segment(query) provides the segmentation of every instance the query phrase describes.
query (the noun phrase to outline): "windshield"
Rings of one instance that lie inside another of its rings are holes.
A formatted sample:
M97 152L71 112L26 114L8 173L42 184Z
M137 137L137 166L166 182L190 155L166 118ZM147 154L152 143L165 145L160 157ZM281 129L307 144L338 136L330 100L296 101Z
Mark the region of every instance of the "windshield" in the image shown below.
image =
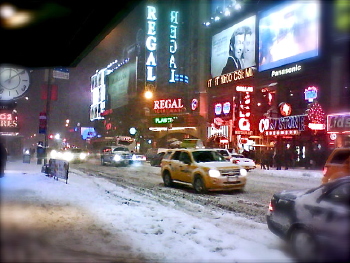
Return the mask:
M118 147L113 150L114 152L117 151L129 151L128 148L124 147Z
M226 161L226 160L222 155L215 151L195 151L191 154L193 154L193 159L194 157L195 162L199 163L202 162L207 162L222 161Z
M229 156L228 152L225 150L217 150L217 153L218 151L221 155L225 156Z

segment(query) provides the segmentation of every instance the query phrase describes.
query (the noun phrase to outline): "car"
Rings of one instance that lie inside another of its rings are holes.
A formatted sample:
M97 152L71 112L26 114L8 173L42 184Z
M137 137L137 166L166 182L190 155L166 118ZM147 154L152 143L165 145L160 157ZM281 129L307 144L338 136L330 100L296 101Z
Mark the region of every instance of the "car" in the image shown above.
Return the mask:
M222 155L223 155L226 160L230 160L231 158L231 153L226 149L219 148L214 150L216 150L216 151Z
M246 169L248 171L256 168L256 164L255 164L254 160L253 160L249 158L244 157L244 155L234 153L236 154L231 154L231 156L230 161L239 165Z
M130 163L141 163L146 162L146 156L141 154L133 153L132 154L132 155Z
M125 166L129 165L132 160L132 155L127 147L123 146L105 146L101 151L101 165L110 164L110 165L121 166Z
M165 187L171 187L175 181L192 185L196 193L206 193L209 191L236 190L243 190L246 184L247 176L247 171L239 166L228 161L214 149L175 149L166 157L164 156L161 162L161 174Z
M57 150L52 150L50 153L50 158L57 159L59 159L67 161L71 163L85 162L87 159L89 154L86 150L79 148L65 148L67 149Z
M324 166L323 172L322 183L326 183L335 179L338 178L345 176L350 175L349 170L350 172L350 148L337 148L332 151L332 152L327 159L326 162Z
M350 177L343 177L321 185L315 188L304 190L283 191L279 193L275 193L271 199L266 217L269 230L286 241L290 244L298 260L308 262L349 262L350 232Z
M160 152L150 161L150 165L153 166L160 166L161 162L163 158L167 158L173 151L174 150L165 150L167 151Z

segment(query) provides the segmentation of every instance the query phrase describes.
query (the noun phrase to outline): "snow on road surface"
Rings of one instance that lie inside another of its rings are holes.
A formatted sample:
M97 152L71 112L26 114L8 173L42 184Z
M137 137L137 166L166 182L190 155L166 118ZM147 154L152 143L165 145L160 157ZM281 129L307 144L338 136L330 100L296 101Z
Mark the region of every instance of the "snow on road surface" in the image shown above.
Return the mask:
M214 211L198 204L191 204L191 214L176 207L176 203L153 200L144 195L139 195L123 187L113 184L106 179L90 176L72 168L69 175L68 185L63 181L57 181L40 173L40 165L9 162L4 177L0 179L1 187L1 239L2 261L31 262L73 262L222 262L293 262L292 256L287 253L282 241L268 230L267 225L236 215L232 212L218 209Z

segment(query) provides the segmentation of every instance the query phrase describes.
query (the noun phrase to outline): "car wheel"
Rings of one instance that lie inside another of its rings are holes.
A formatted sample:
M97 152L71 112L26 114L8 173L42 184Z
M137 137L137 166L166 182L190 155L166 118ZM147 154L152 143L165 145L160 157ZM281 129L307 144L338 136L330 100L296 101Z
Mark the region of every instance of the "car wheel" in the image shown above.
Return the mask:
M316 240L310 232L306 230L301 228L297 228L292 232L291 239L292 248L295 254L298 259L299 260L303 262L313 262L317 260L317 252L318 254L317 244Z
M197 176L194 181L193 184L194 190L198 193L206 193L207 191L207 190L204 183L203 179L199 176Z
M169 172L167 170L165 173L164 171L163 177L163 181L165 186L167 187L171 187L173 183L173 181Z

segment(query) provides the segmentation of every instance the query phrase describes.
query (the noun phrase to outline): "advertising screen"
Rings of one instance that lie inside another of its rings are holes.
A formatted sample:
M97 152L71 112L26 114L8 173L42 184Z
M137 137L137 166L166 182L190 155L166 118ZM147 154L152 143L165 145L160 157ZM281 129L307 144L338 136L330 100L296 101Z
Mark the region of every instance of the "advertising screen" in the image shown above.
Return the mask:
M225 74L232 72L236 70L251 67L256 65L255 54L255 43L256 31L255 29L256 17L252 16L228 28L213 36L212 41L211 64L211 74L213 78Z
M314 57L319 55L320 10L319 1L300 1L296 2L289 2L286 4L280 5L260 13L259 26L259 71L262 71L281 66L287 64Z

